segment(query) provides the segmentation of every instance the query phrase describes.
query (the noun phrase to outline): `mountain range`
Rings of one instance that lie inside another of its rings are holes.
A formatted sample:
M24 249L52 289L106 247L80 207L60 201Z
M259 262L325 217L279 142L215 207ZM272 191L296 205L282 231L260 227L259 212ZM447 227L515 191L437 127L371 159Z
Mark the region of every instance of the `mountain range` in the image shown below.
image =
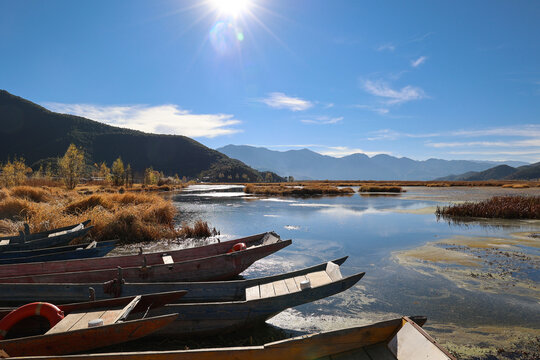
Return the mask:
M260 171L272 171L281 176L292 176L298 180L320 179L337 180L431 180L454 174L483 171L498 165L522 166L527 164L517 161L501 162L429 159L422 162L404 157L399 158L388 155L382 154L371 157L361 153L354 154L340 158L323 155L307 149L283 151L274 151L266 148L241 145L229 145L216 149L230 157L239 160Z
M46 159L54 159L63 156L71 142L84 149L88 164L105 162L110 166L116 158L121 157L125 164L130 164L136 175L143 173L146 168L151 167L168 175L176 174L190 178L202 177L208 180L223 181L255 181L267 179L280 180L273 174L262 174L238 160L232 159L186 136L152 134L108 125L82 117L52 112L32 102L11 94L4 90L0 90L0 161L5 161L16 156L24 158L27 164L35 168Z

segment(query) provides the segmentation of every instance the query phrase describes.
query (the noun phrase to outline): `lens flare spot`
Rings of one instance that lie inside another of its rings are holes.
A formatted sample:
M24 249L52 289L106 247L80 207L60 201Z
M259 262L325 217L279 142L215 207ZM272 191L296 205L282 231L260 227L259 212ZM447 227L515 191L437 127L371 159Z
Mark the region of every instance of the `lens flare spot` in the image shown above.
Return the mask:
M214 49L220 54L226 54L231 53L234 49L238 48L239 43L244 40L244 36L242 32L233 25L233 23L226 21L218 21L212 28L209 35L210 41Z

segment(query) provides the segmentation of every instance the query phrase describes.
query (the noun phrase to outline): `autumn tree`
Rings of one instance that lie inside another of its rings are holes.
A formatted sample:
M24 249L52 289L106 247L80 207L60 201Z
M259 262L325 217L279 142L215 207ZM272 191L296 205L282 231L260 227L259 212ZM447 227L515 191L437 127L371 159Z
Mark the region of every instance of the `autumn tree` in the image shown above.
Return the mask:
M84 153L82 148L77 148L74 144L70 144L65 154L58 162L60 174L64 183L68 189L74 189L79 182L83 174L85 165L84 157Z
M122 160L119 156L113 163L111 167L112 180L114 185L116 186L120 186L124 184L124 180L125 172L124 165Z

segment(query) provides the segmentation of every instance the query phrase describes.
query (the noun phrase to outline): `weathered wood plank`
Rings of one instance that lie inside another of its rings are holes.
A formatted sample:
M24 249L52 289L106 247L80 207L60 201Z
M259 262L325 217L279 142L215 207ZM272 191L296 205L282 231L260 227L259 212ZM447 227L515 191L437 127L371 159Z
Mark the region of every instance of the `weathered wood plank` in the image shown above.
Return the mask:
M409 322L405 322L403 326L389 342L387 348L389 352L393 353L397 359L412 359L410 358L441 360L448 360L452 358L443 352L437 344L424 336L423 332L418 326L418 329Z
M246 288L246 299L247 301L251 300L255 300L260 298L260 292L259 285L257 285L252 287Z
M116 320L120 315L123 311L123 309L118 309L114 310L109 310L105 311L103 315L99 318L103 319L104 325L112 324L116 322Z
M289 293L287 286L284 280L278 280L280 281L273 282L275 293L276 296L283 295L285 295Z
M307 280L307 277L303 275L299 276L298 276L294 278L296 284L299 290L301 289L301 282Z
M69 314L48 331L47 332L46 334L51 334L63 332L67 331L81 319L81 318L87 313L84 312L80 313L73 313Z
M261 298L266 298L275 296L275 291L273 285L273 283L268 283L264 284L261 284L260 287L260 292Z
M85 313L83 317L81 317L79 321L74 324L68 331L73 331L75 330L88 328L88 325L89 321L102 318L103 314L107 311L103 309L102 309L94 311Z
M323 285L331 283L332 281L328 274L324 271L318 271L320 272L309 273L306 275L310 281L311 282L311 286L314 287Z
M340 266L332 262L328 262L327 264L326 271L332 281L336 281L342 279L343 277L340 271Z
M378 344L366 347L365 350L371 359L382 360L396 360L396 358L388 348L387 349L386 343L382 343L384 344ZM411 358L405 358L408 359L416 359L413 357Z
M332 360L372 360L365 351L364 349L356 349L358 350L353 350L348 352L340 353L342 354L331 355L330 358Z
M299 287L297 286L295 281L294 278L288 278L284 280L286 284L289 291L289 293L291 293L299 291Z

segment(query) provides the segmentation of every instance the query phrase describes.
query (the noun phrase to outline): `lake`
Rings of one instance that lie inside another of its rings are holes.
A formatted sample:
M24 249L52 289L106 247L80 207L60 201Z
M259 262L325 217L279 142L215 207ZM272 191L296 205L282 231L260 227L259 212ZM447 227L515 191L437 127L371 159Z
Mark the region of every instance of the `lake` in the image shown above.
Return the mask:
M220 231L220 239L224 240L274 230L284 239L293 239L293 244L277 253L256 263L242 275L246 277L256 277L297 269L348 255L348 259L342 267L342 274L347 275L357 272L366 272L365 277L352 289L326 299L285 311L269 321L272 325L295 331L316 331L369 323L404 315L427 315L428 321L425 327L435 338L453 351L463 355L481 355L498 347L508 347L524 339L528 340L540 331L540 297L538 289L540 282L540 238L534 235L540 231L540 221L501 221L491 220L454 224L435 218L434 208L452 201L479 200L493 195L516 194L540 194L539 189L469 188L440 188L406 187L407 192L399 195L377 196L363 196L359 195L302 199L298 198L257 197L245 195L242 186L212 185L194 185L171 197L179 210L178 223L202 219Z

